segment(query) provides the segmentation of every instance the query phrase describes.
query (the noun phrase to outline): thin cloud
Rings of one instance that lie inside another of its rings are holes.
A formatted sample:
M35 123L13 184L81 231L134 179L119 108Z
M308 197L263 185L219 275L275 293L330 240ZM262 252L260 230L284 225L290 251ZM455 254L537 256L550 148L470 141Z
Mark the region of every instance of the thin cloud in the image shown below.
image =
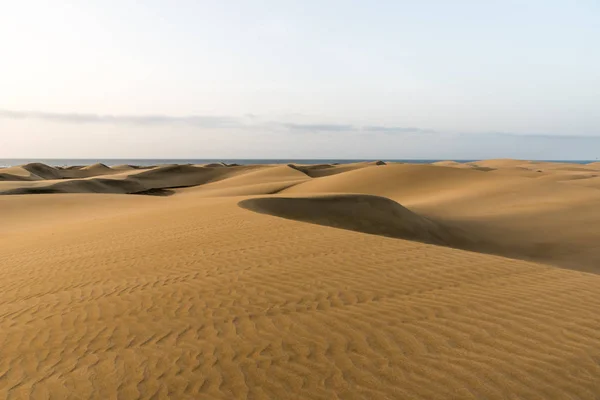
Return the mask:
M53 122L75 123L80 124L90 123L148 125L158 125L183 124L197 126L207 128L227 128L240 127L244 125L243 119L234 117L220 116L185 116L145 115L137 116L123 115L119 116L113 115L88 114L72 113L53 113L33 111L20 111L0 110L0 118L19 119L35 119Z
M78 124L123 124L152 126L185 125L209 129L229 128L234 129L284 129L295 132L311 132L318 133L341 132L371 134L438 134L443 135L447 133L416 127L372 125L359 126L350 124L309 123L297 123L274 121L262 121L258 115L248 114L239 117L233 116L203 115L174 116L154 114L148 115L109 115L85 113L57 113L37 111L24 111L4 110L0 109L0 118L13 119L34 119L55 122ZM477 138L494 136L499 137L530 139L563 140L600 140L600 134L585 135L579 134L568 135L564 134L518 133L488 131L480 134L461 134Z
M328 131L337 132L343 132L352 131L356 130L354 126L350 125L342 124L307 124L285 123L279 124L288 129L297 131L301 131L330 132Z
M284 123L280 125L291 130L317 132L362 132L398 134L413 133L436 133L436 131L428 129L424 129L413 127L383 126L361 126L363 127L347 124L306 124Z
M592 139L596 140L600 138L600 134L592 135L586 135L576 134L572 135L558 134L536 134L532 133L528 134L521 134L505 132L493 132L487 134L490 135L509 137L516 137L514 138L523 137L531 138L548 139L560 140L577 139L586 139L590 140Z
M155 126L172 125L176 124L187 125L204 128L283 128L290 131L323 133L332 132L358 132L399 134L410 133L432 133L436 131L414 127L380 126L366 126L362 127L349 124L303 123L297 123L273 121L261 122L259 116L252 114L247 114L242 117L222 116L200 116L196 115L186 116L173 116L153 114L149 115L109 115L85 113L56 113L36 111L24 111L0 110L0 118L17 119L34 119L55 122L79 124L121 124Z
M361 129L372 132L393 133L421 133L425 134L436 133L436 131L429 129L424 129L413 127L384 126L366 126Z

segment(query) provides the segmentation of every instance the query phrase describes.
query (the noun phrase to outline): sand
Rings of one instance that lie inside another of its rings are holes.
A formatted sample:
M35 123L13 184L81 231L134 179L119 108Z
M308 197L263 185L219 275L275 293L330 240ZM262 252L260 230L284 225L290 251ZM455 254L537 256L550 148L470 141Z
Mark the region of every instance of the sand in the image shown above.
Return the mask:
M344 165L169 165L146 168L101 165L59 168L35 164L0 170L0 398L164 399L517 399L597 399L600 392L600 198L600 166L503 160L488 160L465 164L412 165L379 162Z

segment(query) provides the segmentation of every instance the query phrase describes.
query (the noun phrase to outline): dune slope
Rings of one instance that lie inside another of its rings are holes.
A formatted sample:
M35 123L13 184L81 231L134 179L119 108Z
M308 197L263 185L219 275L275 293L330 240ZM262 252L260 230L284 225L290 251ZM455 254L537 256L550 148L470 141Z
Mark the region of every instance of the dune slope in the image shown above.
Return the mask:
M456 245L464 241L458 234L439 224L418 215L389 199L377 196L361 195L332 195L306 198L274 197L248 199L238 203L241 207L261 213L306 222L373 234L437 244L450 245Z

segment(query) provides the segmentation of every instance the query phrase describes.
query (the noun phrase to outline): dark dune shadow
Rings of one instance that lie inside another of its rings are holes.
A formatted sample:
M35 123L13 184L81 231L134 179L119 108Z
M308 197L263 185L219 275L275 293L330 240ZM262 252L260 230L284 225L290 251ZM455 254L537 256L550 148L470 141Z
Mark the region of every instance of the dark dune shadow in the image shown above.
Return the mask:
M167 189L157 188L155 189L151 189L133 193L131 194L138 195L159 196L164 197L171 196L177 193L173 190Z
M318 197L298 198L272 197L247 199L238 203L240 207L256 212L283 218L366 233L455 247L465 247L468 241L460 232L414 213L396 202L384 197L368 195L331 195Z

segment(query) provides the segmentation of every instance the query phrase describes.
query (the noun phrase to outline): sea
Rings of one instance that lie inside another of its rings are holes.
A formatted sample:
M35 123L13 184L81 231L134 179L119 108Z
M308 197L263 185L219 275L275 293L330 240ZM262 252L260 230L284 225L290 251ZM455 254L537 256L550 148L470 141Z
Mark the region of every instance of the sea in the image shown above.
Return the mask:
M229 164L238 164L242 165L255 164L288 164L292 163L303 164L330 164L334 163L343 164L379 160L387 162L393 162L416 163L427 164L440 161L472 162L477 160L458 159L454 160L442 159L104 159L100 158L94 159L54 159L34 158L30 159L22 158L14 159L0 159L0 168L26 164L31 163L42 163L52 166L78 166L89 165L97 163L102 163L108 166L127 164L131 165L148 166L170 164L205 164L221 162ZM536 160L534 161L563 162L578 164L585 164L598 161L599 160Z

